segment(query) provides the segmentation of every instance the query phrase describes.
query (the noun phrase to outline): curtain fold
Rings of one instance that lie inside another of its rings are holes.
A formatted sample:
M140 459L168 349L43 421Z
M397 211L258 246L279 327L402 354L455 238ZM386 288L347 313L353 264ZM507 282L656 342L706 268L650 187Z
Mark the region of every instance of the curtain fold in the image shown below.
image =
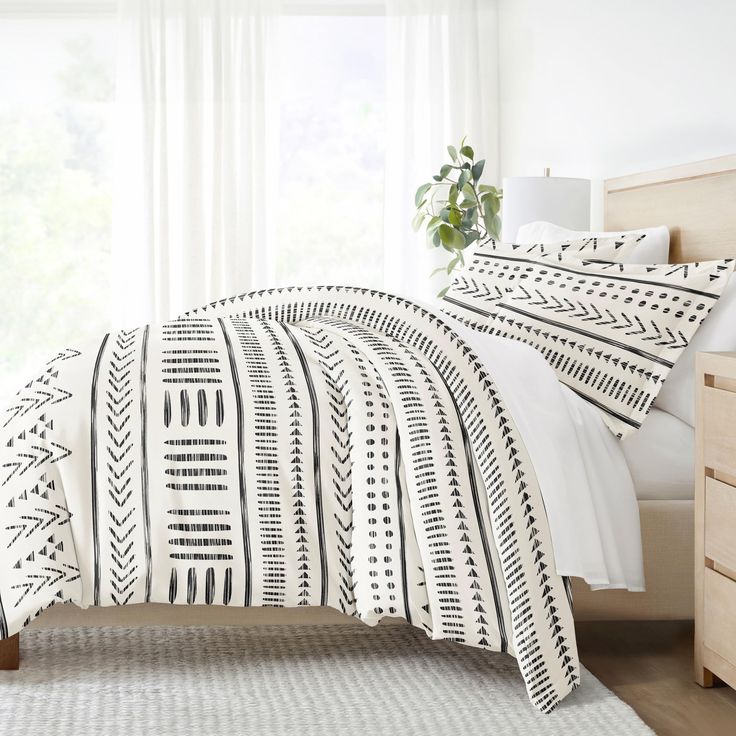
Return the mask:
M429 275L434 268L447 263L450 255L442 249L426 249L423 235L413 233L409 225L414 212L414 192L421 183L428 181L449 158L445 147L467 135L478 156L486 159L484 182L498 184L498 97L497 8L494 0L387 0L387 123L384 236L385 285L387 289L430 301L447 282L447 278L439 276L430 281Z
M267 279L270 229L266 226L275 198L271 171L277 143L278 109L268 87L273 81L278 44L279 2L272 0L119 0L116 123L118 127L113 222L113 314L116 325L166 319L194 306L264 284Z
M117 141L113 220L113 273L111 298L114 324L122 326L169 318L196 305L255 288L266 288L272 281L275 258L280 94L278 72L280 2L276 0L119 0L116 112ZM428 278L434 267L449 260L446 251L425 249L423 235L412 233L413 195L418 185L429 180L447 158L446 147L466 134L480 156L487 158L484 181L497 184L497 21L495 0L386 0L387 49L384 214L384 288L428 300L447 283L442 277Z

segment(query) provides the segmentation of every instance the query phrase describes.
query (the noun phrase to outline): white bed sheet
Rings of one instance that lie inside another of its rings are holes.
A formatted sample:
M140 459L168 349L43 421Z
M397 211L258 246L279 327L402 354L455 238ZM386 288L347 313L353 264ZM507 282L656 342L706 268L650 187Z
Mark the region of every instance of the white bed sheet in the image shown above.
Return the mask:
M694 453L695 433L692 427L677 417L662 410L653 408L639 430L632 436L622 441L621 446L632 477L637 498L641 500L692 500L694 496Z
M644 591L644 580L638 506L630 473L619 442L605 425L599 412L559 382L554 372L534 349L518 342L477 332L444 315L443 320L450 321L486 365L498 386L524 440L534 466L545 504L554 548L557 572L562 575L581 577L594 588L624 588L634 591Z

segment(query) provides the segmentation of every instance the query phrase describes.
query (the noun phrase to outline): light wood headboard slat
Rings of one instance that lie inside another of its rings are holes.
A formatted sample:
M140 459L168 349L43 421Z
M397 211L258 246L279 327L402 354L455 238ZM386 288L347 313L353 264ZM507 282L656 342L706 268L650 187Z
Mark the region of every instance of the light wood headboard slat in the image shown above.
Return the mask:
M605 229L612 231L664 225L669 227L671 236L670 261L676 263L736 257L736 154L659 170L610 179L604 182Z

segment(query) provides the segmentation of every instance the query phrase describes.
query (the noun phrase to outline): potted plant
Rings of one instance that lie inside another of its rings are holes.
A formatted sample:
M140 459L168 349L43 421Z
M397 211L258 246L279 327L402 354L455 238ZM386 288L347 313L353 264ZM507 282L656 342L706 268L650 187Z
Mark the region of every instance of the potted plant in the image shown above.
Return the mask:
M422 184L416 191L415 204L417 211L411 224L416 232L425 226L428 247L443 248L448 251L450 259L446 266L435 269L430 276L443 272L449 275L456 268L464 265L463 251L475 242L490 237L499 240L501 224L499 215L502 192L499 188L481 183L485 162L484 158L476 161L474 149L463 139L458 148L450 144L447 148L451 161L442 165L430 182ZM441 298L448 291L448 285L437 294Z

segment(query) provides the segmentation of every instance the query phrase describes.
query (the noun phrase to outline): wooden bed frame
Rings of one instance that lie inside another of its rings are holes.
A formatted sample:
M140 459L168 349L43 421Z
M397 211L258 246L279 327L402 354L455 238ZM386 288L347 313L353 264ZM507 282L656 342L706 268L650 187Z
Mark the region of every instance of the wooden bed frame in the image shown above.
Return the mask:
M671 230L670 262L685 262L736 256L736 155L604 181L605 230L616 231L666 224ZM578 579L573 583L576 620L626 620L693 619L693 501L640 501L640 511L647 592L592 591ZM83 625L271 625L343 623L356 621L331 609L321 608L299 609L241 609L218 606L171 606L163 604L142 604L128 607L81 610L69 604L50 609L31 625L44 628ZM19 635L0 643L0 669L16 669L19 665Z
M604 181L604 229L608 231L626 230L665 224L670 228L670 262L677 263L736 257L736 154ZM593 591L578 579L573 582L576 620L692 620L694 609L694 577L690 573L694 552L694 501L639 501L647 592L631 593L624 591Z

